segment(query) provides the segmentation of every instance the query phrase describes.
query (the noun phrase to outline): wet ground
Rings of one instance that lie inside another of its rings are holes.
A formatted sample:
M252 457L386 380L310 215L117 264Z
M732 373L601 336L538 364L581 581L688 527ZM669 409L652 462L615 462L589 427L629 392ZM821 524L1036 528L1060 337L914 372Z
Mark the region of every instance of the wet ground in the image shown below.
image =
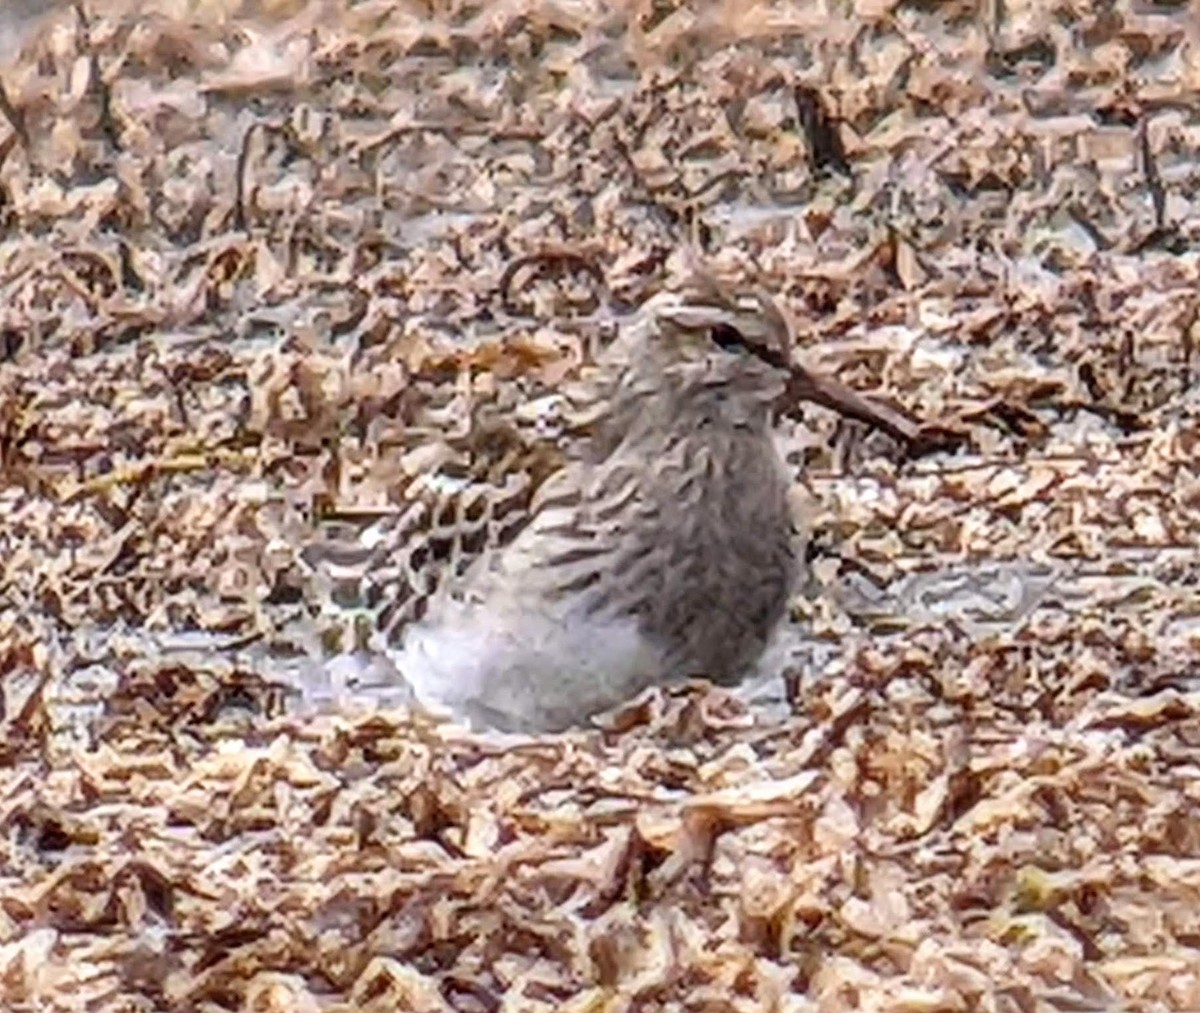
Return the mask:
M924 1008L1197 1008L1195 825L1200 414L1195 392L1200 54L1184 7L1162 4L855 5L432 5L113 5L50 11L2 75L29 142L0 123L0 635L10 836L6 946L53 945L72 975L6 982L5 1008L69 1008L85 962L101 1008L229 1008L271 989L369 1008L453 1008L601 1008L590 987L630 1009L732 995L747 1008L853 1010L907 995ZM470 413L481 404L512 418L516 467L544 466L521 406L553 394L611 328L665 282L671 256L686 241L784 303L804 360L958 434L958 448L914 460L814 409L780 427L812 527L812 577L748 710L717 692L657 696L613 730L498 753L396 716L284 718L271 681L337 651L345 624L301 564L328 511L394 506L431 445L468 459L480 450ZM148 925L178 948L155 953Z

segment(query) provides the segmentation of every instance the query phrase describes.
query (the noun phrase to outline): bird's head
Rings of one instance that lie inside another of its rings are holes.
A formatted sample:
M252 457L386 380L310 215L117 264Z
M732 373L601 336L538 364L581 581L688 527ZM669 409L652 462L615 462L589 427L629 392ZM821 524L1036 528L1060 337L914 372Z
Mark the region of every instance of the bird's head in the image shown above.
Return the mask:
M747 398L756 403L777 400L784 391L793 368L791 361L791 327L775 301L758 292L741 292L706 273L696 271L678 285L655 296L645 304L641 323L624 353L647 379L695 392L718 389L726 396Z
M832 377L806 368L793 354L794 339L791 324L778 303L761 291L741 292L702 268L694 268L684 282L653 297L645 305L641 324L631 332L621 354L627 364L634 366L625 389L636 394L656 390L672 399L677 409L687 402L694 406L719 405L721 413L742 420L765 417L775 409L807 400L887 432L910 444L919 437L919 425L905 414L861 395Z

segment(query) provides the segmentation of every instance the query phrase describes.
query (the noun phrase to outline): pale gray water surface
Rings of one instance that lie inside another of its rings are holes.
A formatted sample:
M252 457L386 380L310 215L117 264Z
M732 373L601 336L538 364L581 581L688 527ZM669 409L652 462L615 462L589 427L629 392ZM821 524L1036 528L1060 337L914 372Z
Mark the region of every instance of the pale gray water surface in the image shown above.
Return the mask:
M815 635L808 623L787 622L765 655L758 676L746 681L737 692L752 704L757 718L768 723L784 717L788 710L782 673L793 673L802 688L814 688L856 648L869 644L881 651L902 650L908 630L952 624L958 635L973 639L1011 635L1039 616L1068 616L1082 609L1104 609L1115 622L1139 618L1148 598L1173 602L1156 633L1161 647L1176 641L1182 651L1200 635L1200 603L1173 582L1181 567L1200 571L1200 562L1187 552L1127 551L1103 567L1011 560L948 564L939 568L913 568L882 588L856 574L818 592L833 599L844 620L840 632ZM303 713L352 712L407 705L411 699L387 657L367 654L345 655L323 660L314 633L299 622L276 639L239 644L204 633L157 635L136 631L93 628L75 632L76 656L92 659L65 674L54 708L61 743L86 741L118 679L118 673L132 665L153 669L178 664L220 677L236 670L253 672L292 688L289 707Z

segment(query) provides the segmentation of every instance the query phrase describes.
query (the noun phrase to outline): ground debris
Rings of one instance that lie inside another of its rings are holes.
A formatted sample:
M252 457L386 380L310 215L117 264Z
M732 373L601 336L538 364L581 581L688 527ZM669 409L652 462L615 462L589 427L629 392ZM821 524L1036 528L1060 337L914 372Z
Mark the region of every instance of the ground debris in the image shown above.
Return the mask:
M1168 4L853 4L769 4L198 2L95 0L76 6L11 3L0 14L0 748L0 1006L20 1010L952 1010L1200 1009L1200 690L1196 682L1200 413L1193 385L1200 274L1196 251L1197 48L1182 9ZM930 455L906 461L887 440L806 408L780 425L812 516L815 588L794 609L827 657L791 685L788 713L768 720L740 695L693 684L647 694L591 730L531 740L486 738L404 712L295 714L282 704L273 662L344 643L305 553L323 526L382 516L425 522L504 474L526 476L479 511L501 525L574 450L564 405L626 313L664 285L686 243L771 292L791 316L803 360L930 423Z

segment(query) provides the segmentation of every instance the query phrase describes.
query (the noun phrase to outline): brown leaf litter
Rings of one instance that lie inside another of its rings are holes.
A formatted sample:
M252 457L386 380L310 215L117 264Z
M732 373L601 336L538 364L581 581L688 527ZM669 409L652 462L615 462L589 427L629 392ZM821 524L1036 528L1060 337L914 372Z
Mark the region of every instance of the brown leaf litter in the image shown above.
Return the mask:
M1192 1010L1200 1008L1200 697L1195 682L1200 419L1192 386L1200 284L1195 206L1200 54L1186 5L814 3L267 3L96 0L77 6L7 5L0 119L0 669L4 727L0 803L0 1003L6 1010ZM573 449L559 406L628 310L659 287L684 242L774 293L792 316L805 362L945 428L958 449L903 462L888 441L806 408L780 426L813 516L815 585L794 610L828 661L790 679L792 709L782 717L700 684L648 694L591 731L506 744L396 712L299 715L283 708L269 661L342 637L302 556L322 526L368 514L449 510L443 491L523 473L496 523Z

